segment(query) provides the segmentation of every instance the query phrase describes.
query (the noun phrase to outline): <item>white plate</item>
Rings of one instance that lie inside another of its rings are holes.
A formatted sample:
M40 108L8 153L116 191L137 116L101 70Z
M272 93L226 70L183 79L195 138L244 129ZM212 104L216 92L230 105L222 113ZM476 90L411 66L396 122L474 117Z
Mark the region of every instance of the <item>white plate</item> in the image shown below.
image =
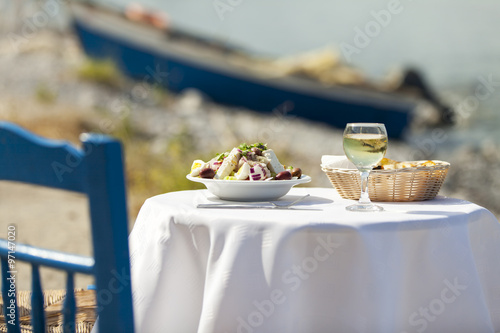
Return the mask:
M207 187L208 191L223 200L238 201L261 201L274 200L286 195L293 186L302 183L307 183L311 181L311 177L303 174L300 179L284 180L256 181L222 180L193 177L188 174L186 178L192 181L202 183Z

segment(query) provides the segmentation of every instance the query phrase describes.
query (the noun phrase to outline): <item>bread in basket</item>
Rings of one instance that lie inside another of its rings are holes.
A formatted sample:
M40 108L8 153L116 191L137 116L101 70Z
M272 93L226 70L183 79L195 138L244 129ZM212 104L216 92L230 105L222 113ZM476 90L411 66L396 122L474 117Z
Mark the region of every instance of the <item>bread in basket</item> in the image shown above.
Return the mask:
M429 161L417 161L405 162L415 166L405 167L397 169L379 170L373 170L370 174L368 186L368 191L371 201L378 201L402 202L413 201L420 201L433 199L438 193L446 177L451 163L434 160L433 163L425 163ZM323 157L321 166L333 186L338 192L342 198L349 199L358 200L360 195L360 177L358 169L350 168L343 159L337 158L335 163L327 163L327 159Z

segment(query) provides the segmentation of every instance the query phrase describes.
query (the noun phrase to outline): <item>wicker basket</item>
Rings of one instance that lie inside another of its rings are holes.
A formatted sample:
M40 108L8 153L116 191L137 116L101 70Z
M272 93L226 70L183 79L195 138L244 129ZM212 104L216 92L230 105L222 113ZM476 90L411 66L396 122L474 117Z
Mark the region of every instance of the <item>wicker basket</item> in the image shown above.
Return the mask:
M96 298L94 290L75 289L75 298L77 306L75 328L75 333L91 333L96 319ZM62 309L66 291L64 290L43 290L46 327L46 333L62 333L64 330ZM33 329L31 325L31 291L19 291L17 294L18 316L21 329L21 333L32 333ZM3 301L0 295L0 332L8 332L9 325L5 321L3 314Z
M450 164L442 161L433 161L437 164L434 166L424 166L391 170L373 170L370 174L368 189L369 196L372 201L381 201L400 202L429 200L434 198L438 193L446 177ZM347 169L331 168L323 166L322 169L325 172L333 186L343 199L359 199L360 193L360 178L359 171L355 169Z

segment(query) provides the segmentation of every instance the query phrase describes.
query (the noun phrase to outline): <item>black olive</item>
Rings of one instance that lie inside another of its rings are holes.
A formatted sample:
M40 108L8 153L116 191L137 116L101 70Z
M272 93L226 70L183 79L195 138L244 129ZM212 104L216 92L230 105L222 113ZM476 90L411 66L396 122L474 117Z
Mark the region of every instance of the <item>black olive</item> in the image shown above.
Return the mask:
M211 168L205 168L201 170L200 171L199 176L202 178L206 178L213 179L213 178L215 175L215 171Z
M295 177L300 178L302 174L302 170L299 168L295 168L293 169L292 169L291 173L293 177Z
M292 179L292 175L289 170L288 172L287 170L285 171L283 171L277 174L275 178L277 180L288 180Z

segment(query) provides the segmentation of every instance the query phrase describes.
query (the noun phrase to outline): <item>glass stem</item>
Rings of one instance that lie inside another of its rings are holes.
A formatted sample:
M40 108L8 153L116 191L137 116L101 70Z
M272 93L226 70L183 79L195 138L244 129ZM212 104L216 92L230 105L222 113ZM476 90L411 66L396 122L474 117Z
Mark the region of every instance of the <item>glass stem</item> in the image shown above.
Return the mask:
M363 204L367 205L371 204L368 193L368 183L370 172L372 170L361 170L361 193L359 201L359 204Z

